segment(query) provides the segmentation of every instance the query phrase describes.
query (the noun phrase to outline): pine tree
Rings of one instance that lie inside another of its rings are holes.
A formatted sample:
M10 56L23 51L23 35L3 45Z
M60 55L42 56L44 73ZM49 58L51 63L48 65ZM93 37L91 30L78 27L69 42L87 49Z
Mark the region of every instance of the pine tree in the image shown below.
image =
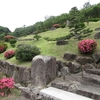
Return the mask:
M87 30L85 25L84 22L84 15L82 15L76 7L74 7L70 10L69 15L70 13L69 19L69 23L70 21L69 25L71 37L73 37L73 35L76 39L81 40L82 38L87 36L91 34L90 33L93 31L88 28Z

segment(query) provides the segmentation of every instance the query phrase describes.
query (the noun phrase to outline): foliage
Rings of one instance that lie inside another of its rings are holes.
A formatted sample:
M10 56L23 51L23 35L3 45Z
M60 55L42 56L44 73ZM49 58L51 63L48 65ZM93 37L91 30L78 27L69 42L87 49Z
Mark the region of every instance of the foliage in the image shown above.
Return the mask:
M35 34L33 38L37 38L35 39L38 40L42 37L40 35L36 34Z
M4 53L4 57L7 59L11 58L15 55L15 51L13 50L9 50Z
M66 24L64 23L60 25L62 27L60 28L65 28Z
M96 22L100 20L100 18L90 18L89 21L94 22Z
M96 48L97 46L97 42L95 40L89 39L85 39L87 40L81 40L78 44L78 50L82 53L89 53L93 52Z
M19 46L18 46L17 50L16 48L15 56L17 60L24 61L31 61L33 57L39 54L40 54L40 49L39 51L38 47L24 44L25 45Z
M0 40L3 40L5 35L6 34L0 34Z
M0 53L2 53L8 48L7 44L3 43L0 43Z
M14 44L10 44L12 48L16 47L16 45Z
M10 39L14 39L14 36L8 35L4 37L4 41L7 42L9 42Z
M85 25L84 22L84 16L81 15L80 17L80 13L79 10L75 7L71 9L70 14L69 20L70 22L69 26L70 30L70 35L71 33L73 37L74 36L76 39L80 40L84 37L88 36L88 34L89 34L93 31L88 28L87 30Z
M9 40L10 44L14 44L18 41L15 39L11 39Z
M4 33L2 34L6 35L10 32L11 32L8 28L1 26L0 27L0 34Z
M14 88L14 82L13 78L4 78L0 79L0 95L3 96L7 95L12 91L10 89Z

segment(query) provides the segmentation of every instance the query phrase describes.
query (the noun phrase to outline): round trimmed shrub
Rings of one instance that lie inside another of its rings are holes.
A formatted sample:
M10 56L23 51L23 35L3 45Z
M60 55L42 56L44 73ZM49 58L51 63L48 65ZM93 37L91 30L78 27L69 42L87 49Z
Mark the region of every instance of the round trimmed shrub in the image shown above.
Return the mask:
M18 41L15 39L11 39L9 40L10 44L14 44Z
M8 47L7 44L3 43L0 43L0 53L3 53L7 48Z
M95 40L89 39L85 39L87 40L81 40L78 44L78 50L82 53L89 53L93 52L96 48L97 46L97 42Z
M9 50L4 53L4 57L7 59L11 58L15 55L15 51L13 50Z
M40 51L38 47L24 44L25 45L21 45L20 47L20 44L16 50L15 54L16 60L25 61L30 61L34 58L33 57L40 54Z

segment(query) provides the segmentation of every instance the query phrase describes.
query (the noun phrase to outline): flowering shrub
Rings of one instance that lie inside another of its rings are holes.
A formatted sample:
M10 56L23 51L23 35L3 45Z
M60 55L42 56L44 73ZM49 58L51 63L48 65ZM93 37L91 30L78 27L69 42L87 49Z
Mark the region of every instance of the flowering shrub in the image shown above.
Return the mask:
M97 42L95 40L89 39L85 39L87 40L83 40L78 43L78 48L81 53L89 53L94 51L95 50L97 46Z
M4 37L4 41L7 42L9 42L10 39L14 39L14 36L8 35Z
M0 53L3 53L7 48L7 44L1 43L0 44Z
M7 59L11 58L15 55L15 51L13 50L9 50L4 53L4 57Z
M14 82L13 78L2 78L0 81L0 95L3 96L7 95L11 92L10 89L13 88L14 88Z
M54 24L53 27L58 28L61 26L58 24Z

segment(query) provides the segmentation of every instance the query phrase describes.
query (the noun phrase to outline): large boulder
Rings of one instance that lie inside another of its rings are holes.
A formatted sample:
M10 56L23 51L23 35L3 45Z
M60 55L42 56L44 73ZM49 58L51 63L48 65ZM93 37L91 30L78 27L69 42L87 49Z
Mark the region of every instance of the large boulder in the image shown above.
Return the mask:
M68 66L70 73L77 73L81 71L82 70L82 66L78 63L74 62L70 62L69 61Z
M56 66L56 58L54 57L49 56L45 56L37 55L39 56L35 56L32 61L31 71L32 85L35 85L37 88L39 86L44 87L49 83L56 78L57 69Z
M89 69L93 69L96 68L92 65L94 64L86 64L82 66L83 71L85 71Z
M100 32L99 32L94 35L94 39L100 39Z
M96 53L92 55L93 59L94 59L95 63L99 63L100 61L100 53Z
M85 57L79 56L78 58L77 56L76 62L80 63L78 64L84 65L88 63L90 64L95 62L94 61L91 57Z
M29 69L25 67L16 66L15 73L14 71L13 77L16 83L21 83L22 85L26 85L26 87L29 83L31 78Z
M63 58L69 61L70 60L74 60L78 57L77 56L76 54L66 53L63 55Z
M63 68L63 64L62 61L58 60L56 62L57 66L57 70L60 71L61 71L61 68Z
M67 67L63 67L61 70L61 75L63 76L65 76L71 73L69 73L69 68Z
M63 45L68 44L68 41L62 40L58 40L56 43L56 45Z
M95 28L95 31L100 31L100 26L99 28Z

